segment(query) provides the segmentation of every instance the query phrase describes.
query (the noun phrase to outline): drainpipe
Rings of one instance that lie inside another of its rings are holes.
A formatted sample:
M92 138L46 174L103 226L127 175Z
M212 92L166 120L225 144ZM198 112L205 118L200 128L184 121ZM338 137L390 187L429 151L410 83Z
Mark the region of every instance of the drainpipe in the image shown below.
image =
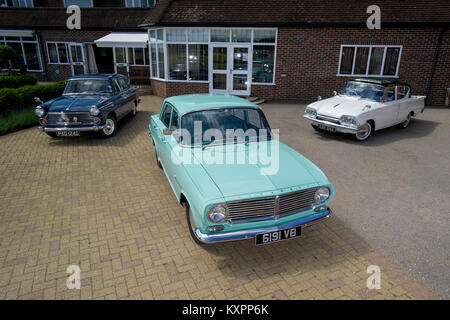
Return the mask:
M433 62L430 76L427 83L426 95L427 105L430 103L430 95L433 78L435 71L439 54L440 49L444 32L445 32L445 28L441 28L439 35L437 44L433 59Z

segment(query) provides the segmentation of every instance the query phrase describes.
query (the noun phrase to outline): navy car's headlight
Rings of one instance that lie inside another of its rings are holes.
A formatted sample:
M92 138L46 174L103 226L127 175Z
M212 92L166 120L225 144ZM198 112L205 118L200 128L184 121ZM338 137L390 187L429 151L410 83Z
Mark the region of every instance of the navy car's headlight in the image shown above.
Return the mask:
M324 202L329 198L330 194L330 189L327 187L321 187L319 188L318 188L314 196L314 200L316 204L322 203Z
M35 108L35 113L37 117L41 117L44 116L45 112L43 108L40 106L39 106Z
M90 114L93 116L98 116L100 114L100 110L95 106L92 106L90 109Z
M315 109L308 107L305 110L305 115L311 116L311 117L315 118L317 115L317 111Z
M221 205L216 205L212 207L211 207L209 211L208 212L208 219L213 223L219 223L224 221L226 217L226 210L225 206Z
M352 116L345 115L340 118L340 122L343 124L349 124L347 125L357 126L357 122L356 118Z

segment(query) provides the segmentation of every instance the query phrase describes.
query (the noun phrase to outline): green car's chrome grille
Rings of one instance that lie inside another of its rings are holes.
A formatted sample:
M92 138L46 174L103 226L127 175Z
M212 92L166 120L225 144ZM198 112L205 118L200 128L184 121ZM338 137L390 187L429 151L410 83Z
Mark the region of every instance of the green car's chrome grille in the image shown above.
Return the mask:
M311 209L314 203L314 195L317 189L318 188L313 188L285 194L277 196L229 202L227 204L227 220L235 223L262 220L275 219L281 216L285 216L305 211Z

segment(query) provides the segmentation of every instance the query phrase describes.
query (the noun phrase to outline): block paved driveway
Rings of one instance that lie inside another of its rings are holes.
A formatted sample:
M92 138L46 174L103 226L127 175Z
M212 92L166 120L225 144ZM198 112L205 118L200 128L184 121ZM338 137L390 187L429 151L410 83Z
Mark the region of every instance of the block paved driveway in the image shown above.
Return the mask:
M409 299L434 298L433 294L415 281L344 226L336 211L337 219L306 229L303 238L255 248L252 240L219 244L205 248L195 245L188 232L184 209L178 204L162 171L157 167L147 128L150 115L159 111L161 99L150 96L145 96L137 117L122 123L116 136L108 140L92 137L53 140L33 128L0 137L0 285L0 299L349 299ZM367 268L371 264L380 265L382 272L382 290L366 290ZM80 265L82 290L67 290L66 285L68 265Z

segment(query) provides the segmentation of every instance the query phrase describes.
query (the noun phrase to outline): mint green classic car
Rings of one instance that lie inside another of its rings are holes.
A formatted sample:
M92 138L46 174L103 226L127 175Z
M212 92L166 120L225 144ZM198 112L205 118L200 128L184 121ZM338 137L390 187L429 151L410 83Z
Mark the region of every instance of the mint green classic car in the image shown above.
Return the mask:
M233 96L213 94L200 94L170 97L163 102L160 114L151 116L149 128L158 166L162 168L180 204L186 208L187 223L193 239L200 244L254 238L257 245L270 243L302 236L303 228L328 219L332 214L328 206L335 193L334 187L320 169L310 161L277 139L277 130L272 130L259 106L244 99Z

